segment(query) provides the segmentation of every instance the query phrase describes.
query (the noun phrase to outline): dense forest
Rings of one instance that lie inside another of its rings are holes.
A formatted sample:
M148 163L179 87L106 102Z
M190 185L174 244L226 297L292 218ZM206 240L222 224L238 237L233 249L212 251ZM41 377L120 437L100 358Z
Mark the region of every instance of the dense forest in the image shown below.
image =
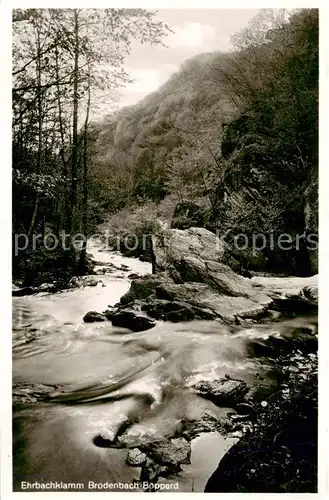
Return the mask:
M119 90L130 78L124 71L124 60L129 51L132 37L151 43L161 43L170 28L154 20L151 13L140 10L45 10L14 11L13 75L13 233L26 235L54 233L91 234L99 223L111 217L112 235L122 237L131 232L151 230L154 219L164 219L181 228L198 225L223 233L229 229L232 238L235 234L302 234L317 233L318 85L318 11L312 8L289 12L282 10L262 10L249 26L234 37L234 51L228 53L216 52L200 54L187 61L163 86L134 106L110 114L97 124L90 121L90 111L103 92L115 99ZM228 263L236 270L257 270L300 275L314 274L317 270L316 251L307 250L303 239L301 252L285 252L275 247L258 252L231 252ZM29 252L29 247L14 257L14 273L22 278L35 279L29 268L43 265L46 256ZM80 252L66 251L52 257L72 273L83 273L85 264L85 244ZM190 210L180 213L176 202L184 200ZM111 46L106 51L101 47L104 37L111 38Z

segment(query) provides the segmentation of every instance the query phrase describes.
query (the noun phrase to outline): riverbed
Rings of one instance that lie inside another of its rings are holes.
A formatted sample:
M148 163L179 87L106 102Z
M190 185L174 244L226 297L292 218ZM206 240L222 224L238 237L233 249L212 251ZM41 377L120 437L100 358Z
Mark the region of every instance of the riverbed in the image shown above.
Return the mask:
M221 419L230 409L217 408L213 403L198 396L190 389L198 380L212 380L228 376L241 379L251 385L259 383L259 377L268 388L275 387L275 378L264 361L250 354L250 342L265 341L269 336L288 335L306 322L305 318L247 328L230 327L211 321L197 321L181 324L158 323L155 328L145 332L134 333L122 328L112 327L110 322L86 324L82 318L87 311L94 310L101 312L116 303L129 288L131 273L141 275L151 272L151 265L104 249L96 239L90 239L88 250L98 263L96 271L106 265L110 271L96 276L98 284L51 294L45 293L13 299L13 383L27 387L43 384L50 388L51 402L26 402L15 407L14 430L14 490L21 491L23 481L82 483L87 490L89 483L131 483L139 477L140 469L126 465L127 449L154 440L178 435L182 420L196 420L206 413ZM179 475L159 482L178 483L178 488L171 491L202 492L207 481L228 449L237 441L236 437L226 437L216 433L204 433L192 441L191 464L183 465ZM120 427L128 418L132 423L122 436L122 448L99 447L99 437L112 440Z

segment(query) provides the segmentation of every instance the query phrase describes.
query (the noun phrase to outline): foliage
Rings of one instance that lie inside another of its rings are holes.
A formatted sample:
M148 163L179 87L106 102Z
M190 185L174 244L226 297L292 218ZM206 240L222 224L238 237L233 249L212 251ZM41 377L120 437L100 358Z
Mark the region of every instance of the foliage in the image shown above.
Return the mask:
M57 235L62 229L71 233L82 232L87 236L93 222L90 212L93 203L89 201L89 172L93 162L91 143L96 139L89 120L103 99L112 104L117 97L117 90L129 81L129 76L124 69L124 62L130 52L132 40L137 39L142 43L160 44L170 28L160 21L154 20L155 12L138 9L18 9L13 11L13 179L14 183L13 232L23 232L30 237L35 231L43 230L46 223L51 224ZM20 262L22 258L14 260L14 266Z
M235 89L244 105L244 113L225 128L222 140L222 161L227 165L226 190L230 195L219 205L215 220L223 229L230 227L244 233L288 233L292 235L301 234L306 230L317 232L317 222L313 216L312 227L306 224L305 206L309 206L310 212L317 212L317 160L318 114L318 14L316 10L303 10L292 15L288 21L276 26L268 34L265 44L269 62L266 67L266 78L251 92L249 87ZM258 58L250 59L250 54L258 55L257 25L252 38L249 30L238 38L240 45L238 64L241 71L244 64L253 65L256 73ZM289 263L282 262L282 253L276 248L271 260L276 259L284 269L288 267L296 273L312 273L307 254L300 263L293 260L298 257L290 252ZM225 73L224 77L230 85L232 73ZM237 68L234 64L232 71L235 76Z

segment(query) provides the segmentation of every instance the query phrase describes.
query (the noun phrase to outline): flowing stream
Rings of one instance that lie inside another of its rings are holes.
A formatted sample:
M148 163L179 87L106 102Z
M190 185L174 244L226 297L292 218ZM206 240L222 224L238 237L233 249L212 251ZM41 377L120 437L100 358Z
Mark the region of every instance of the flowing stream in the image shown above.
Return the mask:
M262 376L265 385L275 386L275 378L264 362L251 354L250 347L251 342L262 342L270 336L288 336L308 321L304 318L247 328L224 326L215 322L197 321L181 324L160 323L149 331L136 333L120 328L112 327L110 322L86 324L81 320L88 310L102 311L109 305L114 305L130 286L129 273L145 274L151 271L151 265L110 252L103 251L96 240L91 240L88 250L101 265L115 264L111 273L95 276L101 281L97 286L80 288L53 294L46 293L13 299L13 384L32 388L40 384L49 386L50 401L21 404L14 410L14 490L21 491L23 481L82 483L86 491L90 481L100 486L106 482L131 482L139 477L139 470L125 464L127 449L101 446L101 438L112 440L123 426L120 436L121 445L132 447L154 439L179 435L182 419L199 419L205 411L221 418L227 411L196 395L190 388L198 380L221 378L228 374L254 385ZM236 439L211 433L201 435L192 442L191 464L182 466L184 470L177 477L166 481L178 481L179 491L191 491L202 492L208 479L217 466L219 461Z

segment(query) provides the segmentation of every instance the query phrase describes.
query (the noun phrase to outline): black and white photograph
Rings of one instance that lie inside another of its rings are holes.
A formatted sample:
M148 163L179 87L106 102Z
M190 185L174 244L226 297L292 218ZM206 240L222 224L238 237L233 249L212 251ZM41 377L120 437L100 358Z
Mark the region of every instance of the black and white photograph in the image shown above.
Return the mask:
M100 493L313 493L319 492L318 397L319 57L319 8L238 8L220 7L152 8L72 6L52 8L11 8L12 162L12 398L12 492L28 493L77 492Z

